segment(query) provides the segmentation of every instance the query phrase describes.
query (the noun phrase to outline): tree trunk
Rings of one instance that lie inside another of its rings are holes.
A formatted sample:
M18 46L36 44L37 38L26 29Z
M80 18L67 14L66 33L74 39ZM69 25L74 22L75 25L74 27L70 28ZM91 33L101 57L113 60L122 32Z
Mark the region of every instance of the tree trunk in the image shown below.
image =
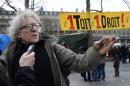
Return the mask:
M29 0L25 0L25 9L29 9Z

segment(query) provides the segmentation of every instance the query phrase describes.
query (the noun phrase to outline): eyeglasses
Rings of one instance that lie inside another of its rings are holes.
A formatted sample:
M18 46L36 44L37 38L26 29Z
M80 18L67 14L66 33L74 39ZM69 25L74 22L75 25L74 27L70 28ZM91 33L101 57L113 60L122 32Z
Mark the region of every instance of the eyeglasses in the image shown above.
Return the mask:
M41 25L37 23L35 24L28 24L21 27L18 29L22 29L25 28L31 30L35 27L37 29L41 29Z

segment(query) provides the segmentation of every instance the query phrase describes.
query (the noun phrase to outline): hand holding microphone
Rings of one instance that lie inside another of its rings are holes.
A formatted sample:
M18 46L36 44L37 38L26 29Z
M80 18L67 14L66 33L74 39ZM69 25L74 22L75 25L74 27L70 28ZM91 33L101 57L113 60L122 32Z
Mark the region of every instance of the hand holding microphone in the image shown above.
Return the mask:
M33 66L35 62L35 59L34 55L35 57L35 52L33 52L33 50L35 46L36 45L30 45L28 49L27 48L27 52L24 53L21 57L19 61L19 63L20 67L27 66L33 67Z

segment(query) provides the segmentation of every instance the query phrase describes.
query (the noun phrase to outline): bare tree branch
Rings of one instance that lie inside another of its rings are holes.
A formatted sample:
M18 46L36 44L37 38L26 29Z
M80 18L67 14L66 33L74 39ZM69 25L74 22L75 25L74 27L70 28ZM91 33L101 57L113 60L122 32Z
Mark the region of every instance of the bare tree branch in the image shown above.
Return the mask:
M29 9L29 0L25 0L25 9Z
M101 1L101 10L91 9L90 6L90 0L86 0L86 4L87 8L86 6L86 12L92 11L101 12L103 11L102 2L102 0Z
M125 0L122 1L125 2L125 3L129 9L130 10L129 2L128 2Z
M41 6L37 6L33 9L41 8Z
M5 2L0 6L3 7L6 3Z
M90 11L102 12L101 10L90 9Z
M103 11L103 5L102 4L103 0L101 0L101 11Z
M35 5L42 3L41 2L41 0L37 1L38 2L33 4ZM34 0L34 1L35 1L36 0Z
M14 10L15 11L17 11L17 9L9 3L9 0L5 0L8 6Z
M37 8L40 8L42 6L37 6L42 3L42 0L40 0L36 2L36 0L32 0L31 5L31 9L33 10Z
M24 6L25 6L25 9L29 9L29 4L31 2L31 8L33 10L42 7L42 6L40 6L40 4L42 3L43 0L39 0L37 1L37 0L24 0ZM6 5L13 9L14 11L18 11L18 9L14 6L12 4L10 4L10 2L11 0L4 0ZM3 5L5 5L3 4ZM0 0L1 1L1 0ZM20 0L21 1L21 0ZM39 6L38 6L39 5Z
M34 10L34 6L35 0L33 0L31 3L31 9Z

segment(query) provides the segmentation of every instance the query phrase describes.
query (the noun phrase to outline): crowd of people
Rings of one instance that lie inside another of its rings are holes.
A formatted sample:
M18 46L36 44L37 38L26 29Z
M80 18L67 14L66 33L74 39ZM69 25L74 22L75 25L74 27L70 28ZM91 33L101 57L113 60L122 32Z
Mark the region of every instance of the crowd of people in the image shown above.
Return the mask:
M104 82L105 78L105 75L106 77L105 72L105 60L102 60L100 64L95 68L89 71L82 73L81 74L81 79L84 79L82 80L90 82L94 81L98 81L103 80ZM87 76L86 74L87 72Z
M109 51L108 52L109 56L106 56L106 58L111 58L111 61L113 61L114 75L112 76L117 77L121 76L120 75L120 69L119 71L120 66L120 62L122 62L122 64L126 64L127 62L130 63L130 55L129 46L124 44L119 44L121 45L113 45ZM96 81L105 80L105 73L106 75L105 70L105 59L102 59L101 63L95 68L90 71L89 71L82 73L81 74L81 79L83 79L84 81L93 82L91 81ZM83 49L79 51L83 52L81 51L86 51L85 49ZM86 74L87 72L87 76Z
M115 36L105 36L101 39L99 41L95 42L93 46L88 49L85 53L79 54L76 53L59 44L58 43L58 39L54 38L56 37L43 36L39 33L41 33L42 26L42 22L41 24L40 18L36 13L30 10L24 10L26 11L21 11L17 13L16 17L13 20L10 26L9 31L9 35L12 39L13 40L8 47L6 53L6 58L7 64L5 67L4 65L0 63L0 85L3 86L54 86L69 86L69 81L68 76L70 71L75 71L81 73L92 70L97 67L101 63L103 58L106 53L112 46L117 40ZM28 47L33 44L35 46L31 53L27 52Z
M86 72L81 73L81 79L85 80L83 81L93 82L91 81L96 81L105 80L105 59L106 58L102 59L99 65L93 69ZM86 53L84 52L87 50L86 46L81 46L79 50L80 54ZM87 72L87 76L86 74Z
M113 64L113 66L115 71L115 75L113 76L118 77L120 76L119 67L120 69L120 62L122 62L124 64L128 63L127 62L127 58L129 63L130 63L130 56L129 47L127 45L123 44L122 45L118 46L120 45L116 46L114 46L110 49L109 54L112 56L113 60L112 58Z

